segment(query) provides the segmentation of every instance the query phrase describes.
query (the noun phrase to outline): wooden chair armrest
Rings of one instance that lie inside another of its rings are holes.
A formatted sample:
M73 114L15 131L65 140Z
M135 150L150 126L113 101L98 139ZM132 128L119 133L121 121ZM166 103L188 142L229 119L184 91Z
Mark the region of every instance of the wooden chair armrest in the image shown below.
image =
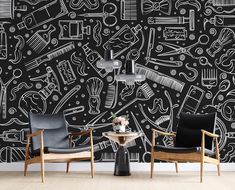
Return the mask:
M205 130L201 130L202 132L203 133L208 136L214 138L218 138L219 136L219 135L209 132Z
M27 138L31 138L35 136L42 135L43 134L43 130L39 130L34 132L30 134L25 135L27 136Z
M176 135L176 134L172 132L173 133L164 132L154 129L152 129L152 131L159 134L160 135L167 136L171 136L175 137Z
M76 136L80 136L85 135L90 133L90 130L93 130L91 129L89 129L85 131L74 132L70 132L68 135L71 137Z

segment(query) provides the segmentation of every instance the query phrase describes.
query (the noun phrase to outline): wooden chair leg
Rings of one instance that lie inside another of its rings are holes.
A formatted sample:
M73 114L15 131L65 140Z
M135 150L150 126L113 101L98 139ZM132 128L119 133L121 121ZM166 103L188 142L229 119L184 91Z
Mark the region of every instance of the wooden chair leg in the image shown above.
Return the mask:
M91 160L91 176L93 179L94 175L94 159L92 155Z
M178 173L178 162L175 162L175 165L176 173Z
M204 160L202 158L200 165L201 163L200 174L200 182L202 183L203 182L203 178L204 166Z
M26 176L27 172L27 168L28 166L27 161L25 161L24 170L24 176Z
M219 175L220 177L220 162L217 166L218 177Z
M41 160L41 173L42 183L44 183L45 175L45 165L43 157Z
M152 152L151 154L151 172L150 177L152 178L153 177L154 167L154 156Z
M67 162L66 173L70 172L69 171L70 162Z

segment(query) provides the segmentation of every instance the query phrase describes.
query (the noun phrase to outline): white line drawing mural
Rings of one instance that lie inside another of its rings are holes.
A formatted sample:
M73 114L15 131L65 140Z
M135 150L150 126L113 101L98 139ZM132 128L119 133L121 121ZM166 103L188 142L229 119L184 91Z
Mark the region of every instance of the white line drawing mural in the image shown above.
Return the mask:
M108 84L107 93L105 101L105 107L108 108L114 108L116 106L118 98L118 88L119 90L118 86L119 86L117 81L115 80L112 81L112 82ZM113 80L115 76L114 75L116 75L120 73L120 69L117 69L113 71L113 78ZM123 93L120 93L121 97L122 96L121 94Z
M144 84L138 87L136 93L136 95L135 99L134 99L128 103L120 109L114 113L117 114L128 107L129 106L134 103L138 100L140 101L144 101L149 100L152 96L156 95L155 94L151 88L147 83L144 83Z
M101 69L96 66L96 62L99 60L103 59L101 55L96 51L90 49L88 46L89 43L85 44L82 47L83 50L86 56L86 59L90 65L94 68L97 73L103 78L109 73L104 70L106 69Z
M50 43L51 38L50 34L56 30L56 28L52 25L50 25L47 29L43 30L39 30L29 39L28 39L26 43L36 52L39 53Z
M121 0L120 5L121 3L120 7L121 5L120 18L123 20L137 20L137 0Z
M202 89L193 85L191 85L185 97L177 114L178 119L181 112L192 113L196 113L197 110L204 96L205 91Z
M151 57L151 51L154 47L155 35L155 30L154 28L150 28L149 33L148 45L147 49L147 53L145 58L146 62L146 66L149 62L150 63L163 66L170 67L180 67L184 64L183 63L182 61L178 61L164 60Z
M18 105L18 107L27 118L28 116L28 112L39 113L45 114L47 108L47 104L46 99L55 91L61 92L60 91L60 85L57 77L54 71L51 67L48 66L46 69L47 71L47 73L43 75L36 78L33 78L32 81L39 81L41 80L46 82L48 84L39 91L29 91L23 94L20 99Z
M139 24L131 29L128 25L124 25L119 31L108 40L103 46L104 49L110 49L110 47L113 51L114 58L115 58L130 48L139 41L139 38L137 36L138 32L143 29L142 28Z
M13 59L8 60L14 64L18 64L22 59L22 50L25 45L25 41L23 37L20 35L15 36L13 37L18 40L17 45L16 43L14 54L15 58Z
M14 15L15 11L27 11L27 7L28 6L24 5L15 6L15 0L0 0L0 5L1 3L0 10L0 18L9 18L14 19Z
M93 129L95 157L96 161L114 161L117 144L102 137L102 132L112 130L110 115L111 110L119 115L128 114L130 124L126 130L143 132L143 136L128 145L132 161L143 162L150 162L151 137L150 133L152 128L168 132L177 131L177 116L182 112L201 114L212 112L217 112L216 133L220 135L219 144L221 158L222 162L235 162L235 114L234 110L235 100L235 64L234 53L235 26L234 22L235 0L135 0L28 0L0 0L0 145L0 162L11 162L23 160L25 155L25 135L28 131L28 111L50 114L62 112L64 113L69 130L82 130ZM125 73L126 64L110 73L96 67L96 62L102 59L106 49L113 49L115 58L124 63L129 59L135 60L136 74L144 74L147 79L143 82L138 82L133 85L115 81L115 77L120 73ZM173 146L172 137L159 138L158 143L168 147ZM73 145L81 144L85 145L89 142L89 138L76 138L72 140Z
M143 15L149 14L155 11L158 11L164 14L169 15L171 14L172 6L172 0L159 0L155 1L147 0L141 0L141 10Z
M52 113L58 113L65 103L76 93L81 89L81 86L79 85L77 85L71 89L67 94L65 94L58 104L57 104Z
M29 62L25 63L26 70L28 71L37 67L41 64L47 61L49 61L66 53L74 49L75 47L74 42L69 42L69 43L62 45L62 46L55 49L41 56L36 58L33 60Z
M28 30L33 29L39 26L58 18L68 13L68 11L63 1L64 0L56 0L32 12L24 17L23 16L23 21L17 24L17 27L20 29L27 28ZM44 15L42 19L42 14Z
M77 10L83 8L85 6L87 9L92 10L93 10L99 7L99 1L97 0L77 0L79 1L74 0L70 0L70 4L69 4L72 9Z
M226 53L222 54L218 60L218 57L215 61L215 64L218 69L224 72L228 73L233 74L235 73L234 68L235 70L235 65L234 65L235 63L233 57L233 56L235 52L235 48L231 48L227 50Z
M5 146L7 147L2 147L0 150L0 161L3 162L9 162L7 163L16 162L18 160L24 160L25 158L25 147L15 147Z
M88 13L80 14L77 16L84 17L93 17L97 18L101 17L103 20L104 25L109 26L107 27L111 27L114 26L117 22L117 16L116 18L115 14L117 11L117 6L115 4L111 3L106 3L103 7L103 11L100 13Z
M201 7L200 0L177 0L175 3L176 10L177 9L179 9L179 7L187 5L187 8L189 6L193 6L197 8L197 11L200 11Z
M182 16L176 17L148 17L148 24L153 25L176 25L189 24L189 27L190 31L194 31L195 29L195 12L194 10L190 10L189 13L189 17L183 17L185 16L181 17Z
M218 81L217 78L217 70L215 69L202 69L201 78L202 87L203 86L208 87L206 88L211 89L213 87L217 86Z
M185 27L165 27L165 28L163 32L163 37L164 37L166 41L182 41L186 40L187 36L187 31Z
M208 60L207 57L203 56L197 57L191 53L191 49L198 45L206 45L209 41L209 39L207 35L201 35L196 43L195 43L191 45L186 47L182 47L175 44L173 44L166 42L158 42L161 44L174 50L169 51L164 53L158 54L158 56L169 56L181 54L185 54L195 59L204 60L204 59Z
M60 30L59 39L62 40L83 40L83 34L90 35L91 31L91 30L90 26L83 27L83 21L81 20L60 20L59 23Z
M186 63L185 66L187 69L193 72L193 75L190 73L189 77L185 72L181 72L180 71L179 76L184 76L187 80L187 81L191 82L195 81L198 76L198 72L197 69L194 68L189 66L189 63Z
M44 1L48 1L46 0L18 0L21 1L25 2L31 5L38 5L36 4L40 3Z
M6 60L8 56L8 50L7 45L8 47L7 35L5 31L5 29L3 25L8 23L10 22L6 22L0 21L0 60Z
M70 62L67 59L67 61L65 60L60 62L59 62L57 66L56 66L59 73L62 79L64 84L68 84L69 85L75 82L76 80L77 79L72 67L71 66Z
M211 57L215 57L216 53L217 53L222 50L223 47L228 44L234 42L235 38L235 34L233 30L229 28L223 28L220 32L219 37L218 35L218 39L215 40L206 51L207 51L207 52Z
M150 69L147 67L138 64L137 63L136 68L137 73L141 74L145 74L147 79L151 80L164 86L166 86L177 91L181 92L183 90L185 83L171 77L157 71Z
M159 111L161 114L165 114L168 110L168 108L164 108L163 103L163 102L162 98L155 98L153 101L153 106L152 108L148 108L148 109L151 114L155 114Z
M1 139L5 142L19 142L23 144L26 144L27 142L27 138L26 136L28 132L29 134L29 129L27 128L25 128L20 130L12 129L11 129L7 131L5 131L1 134L0 135L0 139Z
M102 29L102 23L98 20L96 20L96 24L93 29L93 38L97 44L95 45L98 47L101 45L102 41L101 31Z
M77 66L77 73L81 76L85 76L88 74L86 73L85 72L86 64L82 58L78 57L75 55L77 53L75 52L71 55L70 59L73 64Z
M100 79L96 77L91 77L93 78L88 79L86 83L87 90L89 94L89 98L88 102L89 108L89 113L92 114L99 114L100 112L99 108L100 108L101 101L100 96L101 91L103 87L103 81Z
M234 22L235 16L231 15L215 15L213 18L207 19L205 17L204 22L204 28L206 28L207 23L213 24L214 26L219 27L235 27L235 20Z
M13 80L21 77L22 75L22 71L20 69L17 69L13 70L13 76L5 83L4 83L2 78L0 78L1 89L0 94L0 113L2 114L2 118L5 119L6 119L7 115L7 89L10 84ZM2 72L2 69L0 69L0 76Z
M206 15L210 15L211 13L212 12L207 10L210 9L214 12L218 14L232 14L235 10L234 5L235 7L235 1L233 0L209 0L205 3ZM226 10L226 8L228 8L229 6L230 10Z

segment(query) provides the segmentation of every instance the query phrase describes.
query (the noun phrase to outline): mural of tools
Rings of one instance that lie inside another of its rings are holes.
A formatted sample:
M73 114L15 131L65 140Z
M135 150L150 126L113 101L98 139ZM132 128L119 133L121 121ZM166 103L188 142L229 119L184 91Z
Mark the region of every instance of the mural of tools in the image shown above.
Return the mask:
M127 145L132 161L141 162L149 162L149 157L151 150L151 129L155 128L167 132L176 132L178 119L181 113L204 114L217 111L216 133L220 135L219 145L222 162L235 162L234 150L235 146L235 88L235 0L109 0L0 0L0 145L0 162L11 162L24 160L26 137L28 131L28 113L52 114L63 113L68 124L68 130L83 130L93 128L95 156L96 161L113 161L118 145L114 142L101 137L103 132L112 131L112 124L111 111L118 116L129 115L129 123L128 130L140 132L144 135ZM97 62L106 59L110 61L114 59L120 61L122 67L113 69L109 72L97 66ZM126 81L117 81L117 75L135 76L142 75L146 80L130 83ZM166 146L173 146L172 138L157 138L157 143ZM80 139L75 139L72 144L80 143ZM86 145L90 139L86 138L82 144ZM133 64L130 73L129 59ZM107 52L113 52L112 56L107 56Z

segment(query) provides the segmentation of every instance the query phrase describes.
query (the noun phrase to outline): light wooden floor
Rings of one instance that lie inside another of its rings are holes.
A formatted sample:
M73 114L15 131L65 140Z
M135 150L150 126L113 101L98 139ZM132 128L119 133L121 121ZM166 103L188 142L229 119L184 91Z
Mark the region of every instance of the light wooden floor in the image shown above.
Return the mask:
M235 185L235 172L222 172L222 176L218 177L215 172L205 172L204 183L199 183L199 172L180 172L177 174L173 172L155 172L155 175L153 179L150 179L149 172L132 172L132 175L127 177L113 176L111 172L95 172L95 177L91 180L90 173L86 172L72 172L68 174L61 172L46 172L46 182L42 184L39 172L28 172L28 176L24 177L22 172L0 172L0 190L12 190L16 189L23 190L46 190L50 189L61 190L146 190L183 190L181 189L190 190L230 190L234 189Z

